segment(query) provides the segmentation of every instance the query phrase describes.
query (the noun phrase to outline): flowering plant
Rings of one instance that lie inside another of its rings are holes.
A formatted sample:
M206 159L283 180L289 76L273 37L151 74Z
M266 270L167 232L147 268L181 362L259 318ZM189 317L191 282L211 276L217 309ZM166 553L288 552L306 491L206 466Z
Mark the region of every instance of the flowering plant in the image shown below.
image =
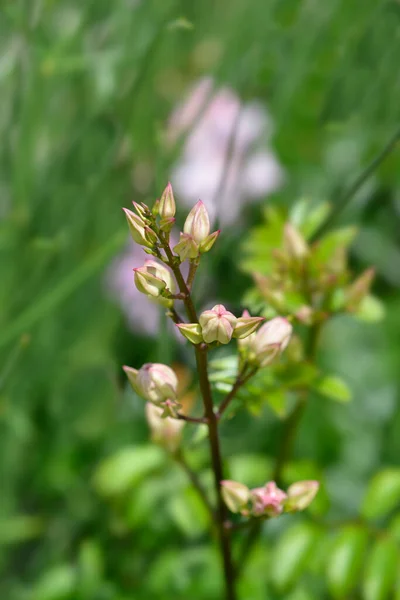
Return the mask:
M282 249L275 252L276 270L270 281L261 275L255 276L258 288L276 314L267 320L262 316L251 316L247 310L237 317L220 303L198 314L192 294L192 286L203 254L211 250L221 232L210 232L210 219L205 205L200 201L189 211L177 244L171 244L170 233L175 222L176 207L172 186L168 184L161 197L151 208L144 204L134 203L135 212L124 209L132 237L152 258L146 260L143 266L134 268L134 281L138 290L163 307L181 334L193 346L203 410L201 416L189 414L180 403L177 376L171 367L159 363L145 364L138 369L126 366L124 370L134 391L147 401L146 413L154 442L160 445L184 466L208 511L217 537L221 554L227 600L235 600L240 565L233 556L232 539L236 530L250 527L250 540L257 535L262 521L306 509L314 499L319 489L319 482L315 480L293 481L286 491L281 490L282 472L290 447L290 436L283 436L283 448L278 454L273 480L261 482L259 487L249 488L245 483L225 478L220 442L219 427L235 397L241 398L251 380L263 380L264 373L287 372L296 364L304 365L304 354L298 336L293 330L293 324L306 325L310 328L308 361L314 358L321 325L338 310L356 311L368 296L373 273L369 271L353 283L349 283L342 253L337 252L321 258L320 246L310 246L296 227L288 221L283 228ZM185 423L206 427L214 481L214 503L196 475L185 461L183 452ZM208 355L216 348L227 345L237 339L237 370L222 402L216 403L212 389ZM289 433L300 417L305 404L307 387L318 376L314 374L308 382L302 381L294 388L300 399L288 419ZM188 275L184 276L181 269L182 263L188 263ZM180 314L179 303L183 304L187 320ZM286 363L280 364L280 356L287 353ZM298 304L291 302L294 289ZM335 298L342 290L344 284L346 288L339 299Z

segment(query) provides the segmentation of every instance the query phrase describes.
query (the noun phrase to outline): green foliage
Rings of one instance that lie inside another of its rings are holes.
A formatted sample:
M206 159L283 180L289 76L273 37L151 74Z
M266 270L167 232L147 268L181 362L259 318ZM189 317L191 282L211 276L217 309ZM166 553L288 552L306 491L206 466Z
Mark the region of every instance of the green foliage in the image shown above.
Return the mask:
M204 279L198 284L199 306L215 297L239 313L240 304L269 316L276 313L255 287L248 291L250 274L270 275L272 248L281 246L283 225L287 215L309 241L344 191L394 131L400 121L398 71L400 4L395 0L367 0L320 2L281 0L177 2L171 0L21 1L3 2L0 8L0 138L0 494L0 597L9 600L125 600L214 599L220 597L220 559L206 540L204 511L182 477L159 449L149 445L142 401L122 389L121 363L138 365L165 357L191 365L185 350L165 331L155 340L129 331L120 311L106 297L104 280L108 266L128 240L119 206L156 197L169 177L180 147L166 144L168 116L193 80L211 73L218 84L231 86L244 100L257 100L270 111L274 131L271 144L285 170L285 186L259 208L246 207L236 228L225 229L204 267ZM316 366L303 359L290 365L283 360L275 370L256 378L231 407L235 418L223 425L223 445L232 476L256 486L271 476L284 418L290 415L299 385L313 390L294 445L294 458L286 472L287 483L299 476L322 479L323 487L304 523L264 524L262 537L245 569L239 597L255 600L312 600L328 596L328 585L339 596L349 586L364 600L400 599L397 555L400 543L398 462L400 431L398 381L400 315L398 214L400 156L397 148L363 185L350 207L317 248L314 268L331 257L339 244L349 244L351 272L359 272L372 263L378 271L373 290L384 302L368 295L355 313L360 322L339 315L323 332ZM221 394L230 389L238 366L227 357L225 364L213 365L215 390ZM197 442L190 445L192 463L204 468L204 431L199 430ZM367 545L363 525L337 532L339 526L360 517L369 523ZM294 293L288 297L290 309L296 310L303 299ZM330 309L340 310L344 294L330 298ZM280 546L290 559L286 565L273 551ZM306 472L302 458L313 468Z
M371 520L387 516L393 510L400 507L400 469L391 468L382 471L375 475L368 487L364 499L362 509L362 513L365 518Z

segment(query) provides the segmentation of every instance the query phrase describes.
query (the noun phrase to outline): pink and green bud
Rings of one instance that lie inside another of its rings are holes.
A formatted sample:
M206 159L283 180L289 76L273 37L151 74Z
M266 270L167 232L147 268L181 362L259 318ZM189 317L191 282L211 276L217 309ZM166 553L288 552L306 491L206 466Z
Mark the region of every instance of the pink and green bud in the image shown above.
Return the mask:
M199 248L200 253L204 253L208 252L212 248L218 237L220 233L220 230L218 230L209 235L200 243Z
M159 203L158 212L161 219L169 219L174 217L176 212L176 206L173 193L172 187L170 183L168 183L160 199Z
M285 502L285 512L294 512L301 511L308 507L314 499L319 489L319 481L308 480L310 481L300 481L293 484L287 489L287 499Z
M152 274L148 268L144 267L141 267L134 269L134 279L136 287L140 292L149 296L156 298L162 295L162 294L166 289L166 282Z
M346 298L346 303L347 307L350 311L354 311L358 309L361 303L370 291L371 286L375 276L375 268L369 268L360 275L350 286L347 291Z
M242 316L237 319L236 324L234 330L233 337L238 339L242 339L246 338L255 332L256 330L264 320L266 319L262 317L258 317Z
M184 233L192 237L197 244L204 242L209 235L210 231L210 225L209 216L206 208L202 201L199 200L189 213L184 224Z
M147 241L151 244L152 248L158 241L158 239L156 234L150 227L146 226L144 229L144 233Z
M162 405L166 400L176 401L178 382L177 378L173 370L169 367L165 365L157 363L146 363L138 370L125 366L123 368L131 385L136 393L141 396L146 400L155 404Z
M309 248L305 240L299 231L290 223L286 223L284 229L284 248L289 258L297 260L302 260L307 256L309 252Z
M158 199L157 198L151 210L152 215L155 217L157 217L159 213L160 200Z
M131 235L133 239L137 244L152 248L153 244L147 239L145 231L147 224L143 219L131 211L127 209L123 208L128 224Z
M174 452L179 448L182 438L182 430L185 424L183 420L174 419L169 417L165 418L162 416L164 412L163 408L148 402L145 407L146 418L151 432L151 437L153 441L163 447L170 452Z
M250 500L252 504L251 514L254 516L262 516L275 517L279 515L283 512L287 495L286 493L279 489L274 481L266 483L263 487L252 489L250 492Z
M210 310L206 310L200 315L199 320L201 327L203 338L206 343L218 342L222 344L227 344L232 338L237 319L231 312L227 311L223 305L216 305Z
M175 284L171 273L167 267L156 261L151 259L147 259L142 267L134 269L134 278L137 289L141 292L151 297L166 300L169 293L174 293L175 289ZM168 300L168 303L173 302ZM165 304L164 300L162 303Z
M253 361L261 367L265 367L273 361L287 346L290 340L292 333L292 326L287 319L280 317L276 317L262 325L250 342L249 350L253 357Z
M181 262L197 258L199 254L199 249L198 245L195 241L191 235L185 233L181 233L179 242L174 248L174 252L179 255Z
M204 341L203 339L201 326L197 323L191 324L187 324L181 323L183 324L177 324L177 326L182 335L192 343L194 344L198 344Z
M240 512L246 507L249 500L250 495L250 491L245 485L235 481L229 480L220 481L221 485L221 491L224 502L231 512L236 513Z

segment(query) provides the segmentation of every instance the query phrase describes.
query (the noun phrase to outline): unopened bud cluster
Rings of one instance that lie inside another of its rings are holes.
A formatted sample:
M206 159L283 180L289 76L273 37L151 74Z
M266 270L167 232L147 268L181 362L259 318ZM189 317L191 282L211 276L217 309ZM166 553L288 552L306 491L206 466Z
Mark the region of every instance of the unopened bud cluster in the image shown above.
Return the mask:
M299 229L289 222L283 226L281 247L272 251L272 266L268 276L254 274L255 282L261 296L272 312L279 314L290 314L301 323L309 326L323 322L331 315L340 312L357 313L368 295L374 278L374 269L368 269L351 284L348 266L348 247L352 238L352 232L338 230L315 242L309 244Z
M138 290L165 307L171 307L173 303L171 298L175 293L176 287L173 281L171 271L163 263L168 263L168 259L163 253L167 244L169 248L169 236L175 221L176 206L172 186L168 184L159 200L150 209L146 204L133 202L135 212L124 208L130 232L134 241L143 247L146 253L153 255L154 259L145 261L144 265L135 269L134 281ZM197 263L201 255L210 250L218 237L220 231L210 232L210 225L209 216L204 204L200 200L192 209L186 218L179 242L171 251L175 252L173 257L177 264L187 260Z
M291 485L286 492L277 487L276 483L273 481L268 482L262 487L251 489L241 483L229 480L221 481L223 499L230 511L234 513L239 513L247 517L258 517L267 518L276 517L283 513L301 511L309 506L317 494L319 487L318 481L300 481Z
M267 366L287 348L292 334L292 326L286 318L280 317L275 317L262 325L258 330L239 342L239 350L242 361L262 368Z

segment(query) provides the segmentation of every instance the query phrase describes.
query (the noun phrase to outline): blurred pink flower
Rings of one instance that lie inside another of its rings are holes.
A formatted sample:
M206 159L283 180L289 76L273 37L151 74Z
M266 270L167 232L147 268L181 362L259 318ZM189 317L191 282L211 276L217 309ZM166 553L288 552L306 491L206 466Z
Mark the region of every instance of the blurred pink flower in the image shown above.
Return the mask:
M230 225L237 220L244 202L261 198L277 189L283 181L283 172L277 160L267 145L271 135L271 122L264 108L256 102L243 104L232 89L225 87L213 92L213 80L205 77L196 84L185 101L176 108L171 117L169 128L169 140L174 143L184 132L189 132L183 148L182 155L173 170L171 178L174 187L182 202L191 207L199 198L204 202L213 221L218 218L221 225Z

